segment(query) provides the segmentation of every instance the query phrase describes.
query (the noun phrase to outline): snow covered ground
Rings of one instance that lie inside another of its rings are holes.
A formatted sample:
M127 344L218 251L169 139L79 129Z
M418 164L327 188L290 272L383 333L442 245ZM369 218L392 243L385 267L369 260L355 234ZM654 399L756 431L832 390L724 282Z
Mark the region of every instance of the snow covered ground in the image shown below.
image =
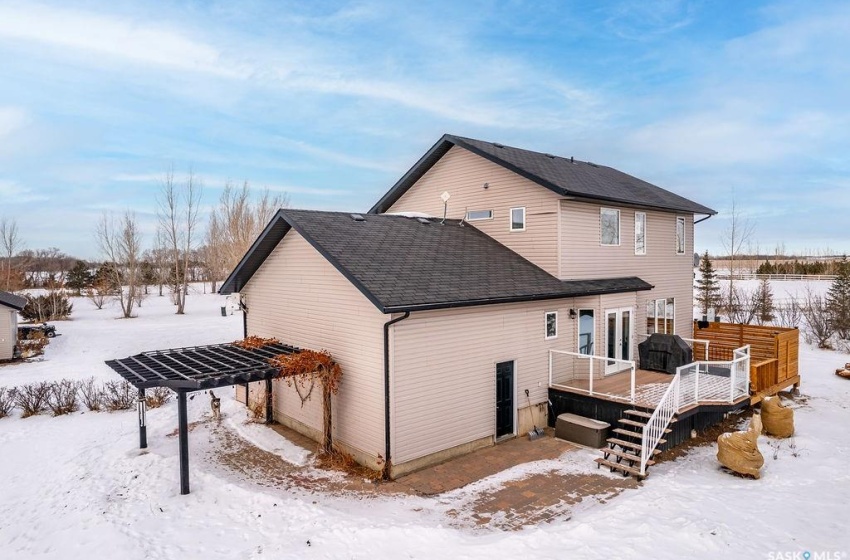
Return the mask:
M514 532L476 531L452 527L440 498L343 495L253 485L204 460L213 448L210 424L200 424L190 435L192 494L179 496L175 404L148 412L149 450L138 450L135 412L81 413L55 418L44 415L21 420L18 414L0 420L0 560L37 559L157 559L352 558L356 559L437 558L779 558L779 553L831 553L830 558L850 558L850 541L846 527L850 488L850 382L832 374L850 355L801 348L802 398L795 404L797 435L780 443L763 436L759 443L766 462L760 481L740 479L719 470L711 446L695 449L682 458L656 466L642 488L625 492L606 503L576 510L571 520ZM221 296L196 294L189 297L186 316L176 316L166 298L150 297L133 320L116 319L117 308L94 310L87 300L75 300L74 320L56 323L61 336L51 342L43 361L0 367L0 387L45 379L98 377L115 378L102 361L144 350L235 340L241 336L241 315L220 317ZM225 423L247 439L293 464L304 464L304 452L260 426L242 424L243 410L224 393ZM552 467L533 464L455 492L469 493L505 478ZM189 402L190 422L207 417L207 399L197 398ZM569 452L561 460L567 470L590 464L582 451L579 462Z

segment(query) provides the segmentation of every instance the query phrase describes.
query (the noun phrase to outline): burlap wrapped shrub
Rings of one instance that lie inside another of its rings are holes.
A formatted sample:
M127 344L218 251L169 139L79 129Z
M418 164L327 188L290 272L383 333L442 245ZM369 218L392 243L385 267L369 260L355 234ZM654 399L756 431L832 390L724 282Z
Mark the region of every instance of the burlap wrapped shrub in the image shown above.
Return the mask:
M760 470L764 463L764 459L758 448L757 441L762 429L762 423L759 415L754 415L747 431L720 434L717 441L718 445L717 459L725 467L737 473L754 477L756 479L760 477Z

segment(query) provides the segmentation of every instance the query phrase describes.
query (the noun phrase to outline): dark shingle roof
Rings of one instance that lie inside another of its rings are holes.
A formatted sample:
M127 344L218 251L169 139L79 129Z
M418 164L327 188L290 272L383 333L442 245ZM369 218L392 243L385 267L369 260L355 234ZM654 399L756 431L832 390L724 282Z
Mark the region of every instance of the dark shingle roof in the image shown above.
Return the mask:
M28 301L24 298L11 293L0 290L0 304L10 307L18 311L24 310L23 309L27 302Z
M365 215L362 221L355 220L349 213L296 210L281 210L221 288L220 293L231 293L241 289L290 228L294 228L384 313L521 301L562 298L652 289L651 285L636 277L561 281L470 225L461 226L457 220L419 219L392 215Z
M444 135L394 186L369 212L374 213L386 212L411 186L453 146L459 146L510 170L561 195L664 210L713 215L716 211L647 182L612 168L595 164L458 136Z

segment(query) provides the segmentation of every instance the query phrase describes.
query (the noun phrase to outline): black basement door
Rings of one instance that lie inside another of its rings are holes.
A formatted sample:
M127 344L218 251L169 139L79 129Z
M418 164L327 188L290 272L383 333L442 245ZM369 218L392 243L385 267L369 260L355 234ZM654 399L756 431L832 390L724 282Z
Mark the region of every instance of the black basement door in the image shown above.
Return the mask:
M513 399L514 389L513 391L514 361L496 363L496 438L513 434L514 422Z

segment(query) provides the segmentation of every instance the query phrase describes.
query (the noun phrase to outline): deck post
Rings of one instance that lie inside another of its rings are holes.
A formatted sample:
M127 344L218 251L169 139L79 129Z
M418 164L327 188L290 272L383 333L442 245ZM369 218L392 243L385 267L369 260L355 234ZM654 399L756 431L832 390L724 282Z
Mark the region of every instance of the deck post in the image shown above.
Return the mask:
M631 386L630 388L631 404L635 403L636 378L636 368L634 364L632 364L631 369Z
M698 404L700 400L699 397L699 390L700 370L698 362L695 368L694 367L695 372L694 383L695 387L694 388L694 401Z
M737 360L733 359L730 370L730 395L729 402L734 403L736 370L737 370L738 364Z
M593 396L593 388L594 368L593 366L594 362L592 355L589 358L589 394Z
M137 406L138 410L139 432L139 441L140 449L144 449L147 448L146 428L146 406L145 389L141 387L138 392L138 401Z
M271 379L267 379L265 382L265 396L266 400L265 409L265 424L272 424L274 420L273 401L273 385Z
M189 480L188 432L187 407L186 390L178 390L178 423L179 449L180 481L181 495L185 495L190 493Z

